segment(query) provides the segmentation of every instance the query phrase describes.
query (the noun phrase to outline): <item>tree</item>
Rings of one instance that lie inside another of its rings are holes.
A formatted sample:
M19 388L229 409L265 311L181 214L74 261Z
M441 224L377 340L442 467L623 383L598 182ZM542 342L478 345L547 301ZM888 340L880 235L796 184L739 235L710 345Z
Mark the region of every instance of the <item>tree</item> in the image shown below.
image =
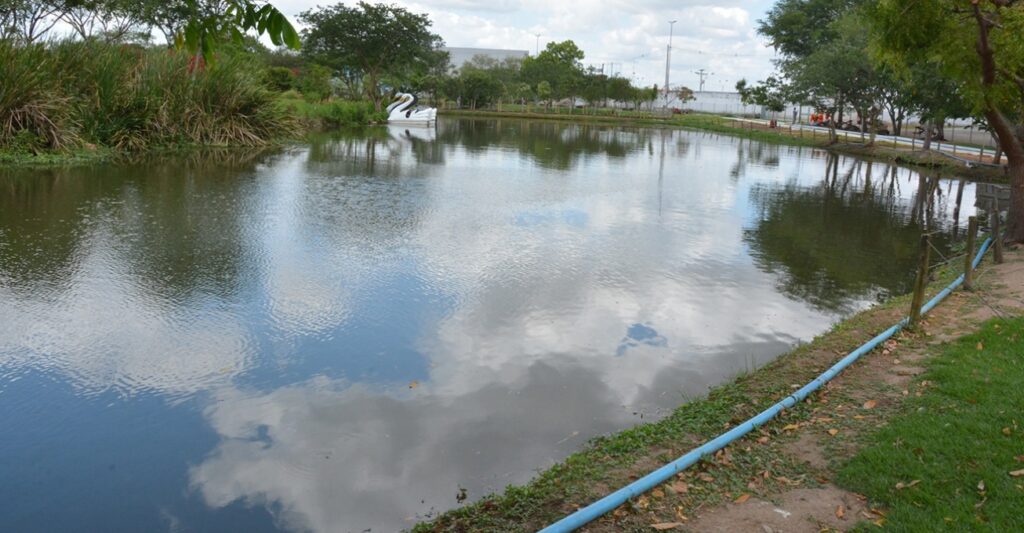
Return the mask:
M675 91L675 95L679 100L680 102L684 104L689 101L695 100L695 95L693 90L689 88L684 86L679 86Z
M488 106L497 100L502 94L504 90L502 83L491 75L488 71L477 69L463 69L459 76L461 92L461 100L464 105L468 104L471 109Z
M905 69L918 64L933 64L947 78L957 85L966 102L986 119L987 124L995 134L1008 161L1011 195L1007 237L1013 242L1024 242L1024 38L1024 3L1016 0L972 0L968 2L952 0L920 0L913 2L897 0L879 0L877 7L872 13L872 32L875 45L881 58L890 64Z
M585 74L580 90L582 97L586 100L588 105L595 108L603 105L607 98L607 93L608 77L598 71L592 69Z
M544 102L546 108L550 105L550 101L553 96L553 91L551 85L548 81L545 80L538 83L536 88L536 92L537 96L540 101Z
M509 89L509 94L512 99L523 105L533 97L533 91L529 84L522 82L515 82Z
M535 57L528 57L523 60L521 72L524 80L528 83L537 84L543 81L547 81L555 98L569 98L573 99L580 89L584 76L582 61L584 54L572 40L560 42L551 42Z
M26 44L31 44L40 39L54 27L60 20L60 16L69 6L65 0L4 0L0 6L0 37L5 39L16 38Z
M857 44L856 25L849 21L841 22L864 0L780 0L759 23L758 32L770 39L771 43L783 56L778 64L791 98L827 111L831 118L829 122L831 142L839 142L835 130L837 122L842 122L843 112L848 104L860 105L867 98L871 64L865 51L866 43Z
M352 70L361 75L364 95L373 102L376 110L381 111L383 98L381 83L386 76L401 74L429 61L433 53L444 44L440 37L430 31L431 22L426 15L412 13L399 6L359 2L357 7L348 7L342 4L303 12L299 18L310 27L303 30L304 52L310 59L339 71Z
M631 100L633 87L628 79L620 77L613 77L608 80L608 87L607 91L608 97L614 101L621 102L626 102Z
M135 31L143 29L143 4L132 0L89 0L68 7L62 14L62 19L84 40L100 37L109 42L120 42ZM144 33L148 35L149 31L147 28Z
M770 76L766 80L755 86L748 85L746 79L742 79L737 82L735 87L741 98L741 102L745 105L758 105L774 113L776 113L784 111L787 100L786 90L781 81L775 76Z
M139 10L142 21L158 29L170 45L186 49L198 58L208 62L215 60L215 52L227 39L242 45L245 33L253 31L259 35L267 35L276 46L286 46L292 49L298 49L300 45L299 36L287 18L270 3L259 5L250 0L139 0L135 9ZM67 0L80 3L86 0Z

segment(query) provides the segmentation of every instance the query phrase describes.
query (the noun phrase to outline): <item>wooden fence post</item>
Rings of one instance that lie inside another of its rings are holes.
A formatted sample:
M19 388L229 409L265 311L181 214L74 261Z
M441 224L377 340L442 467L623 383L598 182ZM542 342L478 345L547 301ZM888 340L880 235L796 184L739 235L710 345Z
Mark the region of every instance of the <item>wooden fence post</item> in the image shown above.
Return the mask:
M976 216L970 216L968 226L966 247L964 280L963 287L967 290L973 290L973 270L972 265L975 252L974 250L976 237L978 229L978 221Z
M998 199L996 199L994 205L995 206L992 215L992 233L994 252L994 260L997 265L1003 263L1003 242L1000 225L1000 213Z
M920 313L923 303L925 288L927 282L930 254L930 234L922 234L920 241L920 250L919 267L915 282L911 307L909 326L914 327L920 319Z

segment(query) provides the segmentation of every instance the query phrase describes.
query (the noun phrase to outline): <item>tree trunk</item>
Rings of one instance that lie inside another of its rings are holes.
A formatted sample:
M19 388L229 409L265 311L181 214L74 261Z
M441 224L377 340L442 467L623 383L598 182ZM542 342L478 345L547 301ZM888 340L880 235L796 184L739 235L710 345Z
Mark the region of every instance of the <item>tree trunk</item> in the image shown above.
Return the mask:
M1009 242L1024 242L1024 161L1011 161L1009 167L1010 189L1010 204L1008 214L1008 222L1006 230L1006 237Z
M931 119L927 119L925 124L924 131L925 138L924 139L924 143L922 149L924 151L930 151L931 147L932 134L933 124Z
M876 140L877 128L876 122L877 118L877 114L871 111L871 115L868 122L868 126L870 133L869 137L868 146L873 146Z

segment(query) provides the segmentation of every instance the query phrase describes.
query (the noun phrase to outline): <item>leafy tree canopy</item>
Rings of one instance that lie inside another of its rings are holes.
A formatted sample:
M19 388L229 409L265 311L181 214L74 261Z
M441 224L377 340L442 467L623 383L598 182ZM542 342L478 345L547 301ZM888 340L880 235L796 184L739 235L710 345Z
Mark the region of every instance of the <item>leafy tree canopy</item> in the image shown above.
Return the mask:
M443 43L440 37L430 31L431 22L425 14L416 14L396 5L374 4L359 2L354 8L342 4L305 11L298 17L309 26L303 31L304 53L314 61L339 71L354 70L362 75L365 94L380 110L383 97L380 85L385 76L401 75L419 68L427 68Z

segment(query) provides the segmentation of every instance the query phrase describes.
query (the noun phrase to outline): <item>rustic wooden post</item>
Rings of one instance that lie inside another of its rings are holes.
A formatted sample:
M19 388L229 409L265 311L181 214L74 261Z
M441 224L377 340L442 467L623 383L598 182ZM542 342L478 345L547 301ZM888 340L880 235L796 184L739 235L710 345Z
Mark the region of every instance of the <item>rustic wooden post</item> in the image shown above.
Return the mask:
M969 219L966 247L964 281L963 285L966 290L973 290L973 270L972 265L975 252L974 250L976 237L978 229L978 220L976 216L971 216Z
M923 303L925 288L928 276L928 272L930 255L930 234L922 234L920 241L920 252L919 267L915 282L912 300L912 306L910 314L910 326L912 327L916 325L920 318L920 313Z
M995 199L994 208L992 215L992 235L994 251L994 260L997 265L1003 263L1003 241L1000 228L1000 213L998 199Z

